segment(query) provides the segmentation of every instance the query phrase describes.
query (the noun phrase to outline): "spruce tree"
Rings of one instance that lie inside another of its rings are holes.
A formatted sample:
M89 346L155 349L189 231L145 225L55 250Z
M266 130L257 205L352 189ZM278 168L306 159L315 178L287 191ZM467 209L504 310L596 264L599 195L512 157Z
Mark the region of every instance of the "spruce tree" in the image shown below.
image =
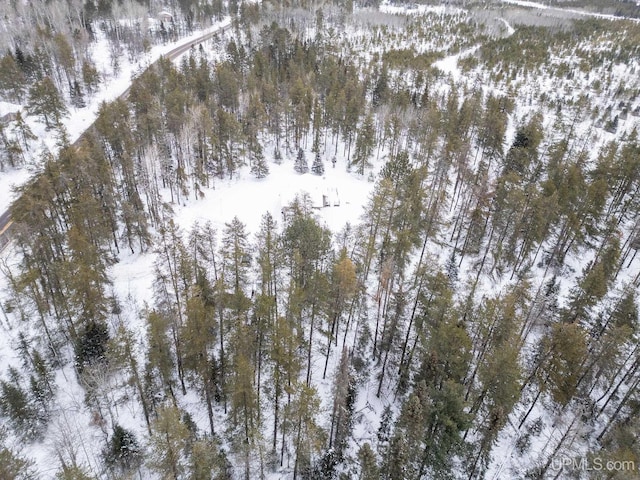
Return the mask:
M357 454L360 468L359 480L380 480L380 473L377 461L376 456L369 443L366 443L359 449Z
M269 173L269 169L264 156L262 152L262 148L258 142L252 143L250 148L251 162L251 172L256 178L261 179L266 177Z
M15 367L9 367L9 381L4 380L0 381L0 413L9 419L10 423L17 434L31 439L38 431L38 422L37 413L29 396L27 391L22 387L21 382L22 377Z
M70 95L71 103L74 107L78 108L82 108L86 106L83 93L80 85L78 81L74 80L73 84L70 87Z
M351 166L355 166L358 174L364 175L365 169L371 166L369 159L375 147L375 132L373 118L372 114L368 114L365 119L357 136L354 156L350 164Z
M314 161L312 165L312 172L316 175L320 176L324 174L324 164L322 160L321 156L319 152L316 152Z
M107 326L101 322L89 322L80 334L75 346L76 362L76 367L79 373L82 373L86 367L100 363L108 362L106 354L108 343L110 338Z
M294 170L298 173L303 174L307 173L309 169L305 154L301 147L300 149L299 147L294 167Z
M116 423L113 429L112 436L106 448L103 453L107 466L122 474L139 466L142 460L141 449L136 438L134 433L125 429Z

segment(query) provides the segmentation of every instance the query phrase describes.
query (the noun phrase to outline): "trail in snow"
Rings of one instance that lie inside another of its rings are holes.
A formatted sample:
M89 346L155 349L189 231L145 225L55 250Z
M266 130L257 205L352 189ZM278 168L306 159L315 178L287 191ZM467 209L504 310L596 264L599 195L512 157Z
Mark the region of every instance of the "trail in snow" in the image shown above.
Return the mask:
M500 0L504 3L530 8L545 10L550 10L575 14L579 15L592 17L611 20L629 20L638 23L640 19L629 17L610 15L612 14L604 14L595 12L591 12L583 10L569 9L544 5L533 1L517 0Z
M507 29L507 36L510 36L514 34L515 33L515 29L503 18L500 18L500 19L504 24Z
M445 73L451 75L456 82L462 77L462 73L458 65L458 60L467 56L472 55L483 45L479 44L453 55L451 55L435 62L433 65ZM503 18L499 18L504 24L507 30L507 36L511 36L516 30Z
M477 45L468 49L456 54L449 56L437 61L433 65L445 73L451 75L456 82L461 78L462 74L461 70L458 66L458 59L471 55L481 47L481 45Z

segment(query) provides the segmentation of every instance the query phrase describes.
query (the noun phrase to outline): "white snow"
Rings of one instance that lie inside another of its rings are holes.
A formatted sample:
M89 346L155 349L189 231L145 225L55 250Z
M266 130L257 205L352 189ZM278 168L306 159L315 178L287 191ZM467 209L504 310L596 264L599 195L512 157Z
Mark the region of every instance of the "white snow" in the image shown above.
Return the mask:
M549 7L543 4L537 2L520 0L502 0L503 4L504 3L512 4L524 7L540 9L545 9L549 8Z
M343 162L339 162L334 170L330 162L325 161L325 175L319 176L309 173L301 175L293 171L293 160L285 160L282 165L270 164L270 175L260 180L251 177L248 171L243 171L239 177L231 180L216 181L214 189L205 191L206 196L203 200L190 201L186 206L175 208L175 221L185 229L190 229L194 222L204 223L209 221L220 230L236 216L247 225L249 231L257 232L261 217L268 211L281 225L282 221L282 208L291 203L295 197L305 193L309 194L312 205L319 207L316 211L319 217L334 232L338 232L347 222L356 223L362 214L362 207L373 187L373 183L368 182L358 174L346 172ZM322 207L323 194L328 196L330 206ZM339 196L339 206L335 205L337 196Z
M445 73L451 75L456 82L458 82L462 75L460 68L458 66L458 60L467 56L471 55L479 49L481 45L477 45L459 53L454 55L451 55L440 60L435 62L434 65Z
M507 29L507 35L509 36L516 32L515 31L515 30L504 18L500 18L500 19L504 24Z
M408 6L406 5L392 5L385 1L380 5L379 10L384 13L389 13L401 15L416 15L414 14L423 15L427 13L448 14L464 12L466 10L446 5L435 5L413 4Z
M1 117L10 113L16 112L20 111L22 107L19 105L11 103L4 101L0 101L0 117Z
M619 20L623 19L635 22L640 22L640 19L629 17L625 17L609 14L605 14L584 10L580 10L568 8L556 7L551 7L534 1L516 0L500 0L504 3L511 4L523 7L544 10L552 10L597 18L612 20Z

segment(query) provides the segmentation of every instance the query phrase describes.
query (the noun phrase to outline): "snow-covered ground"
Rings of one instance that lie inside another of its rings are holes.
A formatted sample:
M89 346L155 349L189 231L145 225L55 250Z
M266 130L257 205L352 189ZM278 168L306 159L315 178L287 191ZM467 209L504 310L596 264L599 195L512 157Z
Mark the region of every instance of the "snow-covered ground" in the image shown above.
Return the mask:
M605 14L583 10L559 7L552 7L539 2L522 0L500 0L504 3L529 8L544 10L552 10L585 16L610 20L619 20L622 18L636 22L640 22L640 19L626 17L622 17L610 14Z
M465 10L460 8L447 5L425 5L421 4L403 5L393 5L387 2L383 2L379 8L380 12L405 15L423 15L427 13L434 13L442 15L445 14L452 14L465 12Z
M373 188L373 184L358 174L346 172L345 165L341 160L333 169L330 162L325 161L325 175L319 176L309 173L301 175L293 171L293 160L286 160L280 165L270 163L270 175L263 179L255 179L246 171L236 178L217 182L214 190L207 190L205 199L188 202L187 206L175 208L175 219L179 225L185 229L190 229L194 222L202 224L209 220L220 231L235 215L247 225L249 232L257 232L262 215L268 212L282 224L282 208L290 204L296 197L307 193L319 217L333 232L339 232L347 222L357 223L362 214L362 208ZM323 207L323 198L331 205Z
M460 59L473 54L475 52L480 48L480 45L477 45L457 54L451 55L440 60L434 63L433 66L440 69L445 73L452 76L453 80L457 82L461 79L462 73L458 66L458 62Z
M532 1L516 0L502 0L503 3L506 3L529 8L545 9L549 8L549 7L541 3L536 2Z

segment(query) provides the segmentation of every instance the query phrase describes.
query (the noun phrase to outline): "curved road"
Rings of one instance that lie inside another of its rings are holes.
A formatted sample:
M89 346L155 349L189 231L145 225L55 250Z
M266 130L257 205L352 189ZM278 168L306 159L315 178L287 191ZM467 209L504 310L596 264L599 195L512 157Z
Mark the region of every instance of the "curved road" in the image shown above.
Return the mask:
M192 47L210 39L216 35L231 28L231 22L228 24L220 27L182 45L178 46L161 56L161 58L167 58L173 60L182 54L186 52ZM10 210L9 209L0 215L0 252L9 244L11 229L13 223ZM127 98L130 88L129 86L117 99ZM159 60L155 60L147 69L151 68ZM77 143L83 137L81 136L73 143Z

